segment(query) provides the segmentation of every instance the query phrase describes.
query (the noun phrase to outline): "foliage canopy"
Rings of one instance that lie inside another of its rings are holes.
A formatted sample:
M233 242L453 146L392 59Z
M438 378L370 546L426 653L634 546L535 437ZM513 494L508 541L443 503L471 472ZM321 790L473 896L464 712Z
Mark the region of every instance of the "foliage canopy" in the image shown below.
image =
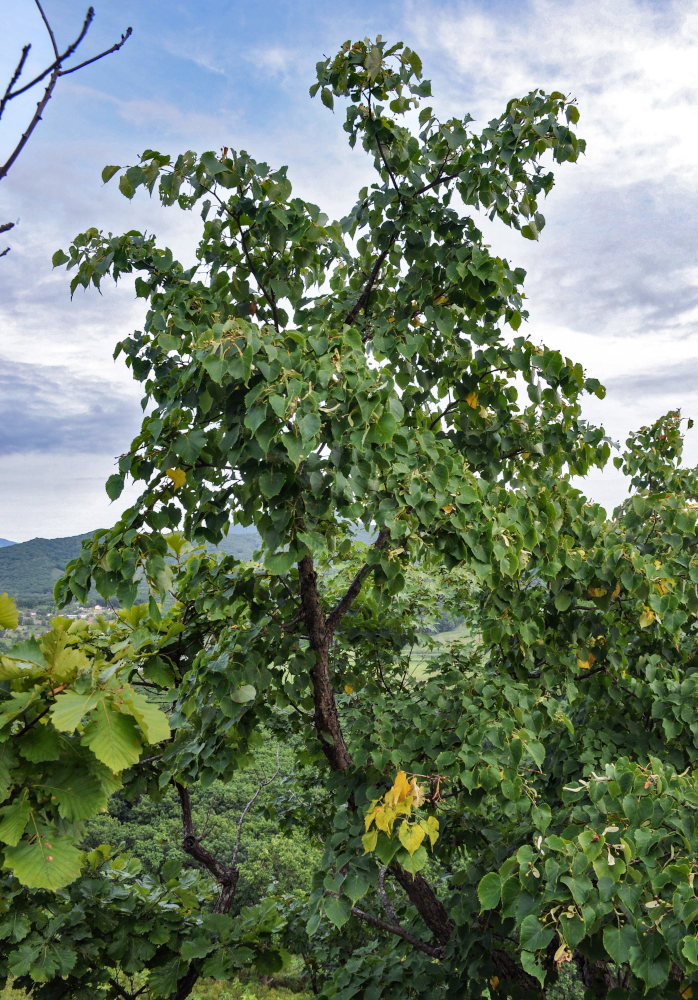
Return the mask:
M0 831L8 875L0 934L17 946L0 967L46 997L133 996L122 977L138 975L147 996L185 998L199 975L225 977L242 967L279 968L288 949L340 955L318 986L325 998L546 996L567 962L574 962L589 997L689 997L698 975L696 784L696 471L681 469L680 415L673 412L630 438L620 463L633 493L610 519L569 481L610 458L608 439L581 417L582 394L604 391L578 364L522 335L524 275L485 246L473 213L482 210L534 240L545 225L538 202L554 185L547 161L574 162L585 146L574 132L578 110L563 94L532 91L477 133L469 117L442 122L434 114L417 54L380 40L350 44L317 66L316 93L327 107L346 102L345 131L372 157L377 177L338 223L293 194L287 174L238 151L167 156L148 149L136 166L104 168L130 199L140 187L203 218L196 267L186 267L149 235L85 232L53 260L74 270L72 289L131 274L148 310L144 327L116 345L144 389L144 424L106 488L115 499L127 476L142 484L141 496L112 529L96 533L57 588L59 600L83 599L91 586L129 607L140 575L149 582L150 601L76 635L60 621L45 639L2 659L2 745L17 771L5 779ZM322 865L306 904L273 894L237 911L238 851L224 861L207 850L193 824L189 788L231 778L253 759L264 736L291 743L320 776L279 801L279 823L299 823L325 846ZM83 816L63 787L71 753L90 785L80 809L95 812L115 784L154 794L174 784L183 810L183 848L218 884L168 863L160 878L139 876L127 860L104 847L80 859L73 841ZM410 671L410 652L433 605L436 586L441 607L462 608L473 627L471 639L439 648L419 674ZM232 523L255 526L262 540L257 563L207 556L196 544L218 542ZM42 846L50 836L69 857L55 878Z

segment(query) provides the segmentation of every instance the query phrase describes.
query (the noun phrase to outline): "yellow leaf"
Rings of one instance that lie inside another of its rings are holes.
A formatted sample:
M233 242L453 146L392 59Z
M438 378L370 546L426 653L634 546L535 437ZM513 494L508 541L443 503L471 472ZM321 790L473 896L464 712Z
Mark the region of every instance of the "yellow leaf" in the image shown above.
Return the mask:
M489 984L492 989L497 989L498 986L500 981L498 977L499 976L493 975L489 980Z
M602 587L589 587L588 592L591 597L596 597L596 598L605 596L607 592L606 588Z
M388 835L392 835L392 828L397 814L395 810L387 805L383 807L380 807L375 818L375 822L377 827Z
M412 803L414 808L418 808L425 802L425 794L421 787L418 784L416 778L413 778L411 784L411 789Z
M353 694L354 690L352 686L348 683L344 685L344 690L347 695L349 695Z
M438 838L439 821L432 814L424 820L420 820L420 824L425 833L429 838L432 848Z
M444 513L449 514L453 511L455 505L451 504L447 504L441 508Z
M646 605L643 604L643 612L639 620L639 624L641 628L646 628L655 620L656 616L655 612Z
M691 1000L693 997L693 993L692 988L689 984L684 990L680 991L680 996L686 1000Z
M378 814L379 810L383 808L382 806L378 806L377 804L379 800L372 800L371 809L367 813L365 817L365 828L367 832L368 830Z
M18 625L18 613L16 604L13 598L10 598L7 592L0 594L0 629L15 629Z
M448 301L448 296L443 294L434 298L434 305L445 305Z
M406 821L403 821L399 829L399 841L412 857L416 850L420 847L425 836L425 831L422 829L421 824L410 824Z
M580 669L589 669L591 665L595 660L595 656L592 652L588 652L585 660L578 656L577 664Z
M378 836L378 830L375 829L362 835L362 841L364 848L364 853L372 852L376 848Z
M389 803L389 796L394 796L394 803L404 801L411 792L411 787L410 783L407 779L405 771L400 770L397 774L395 781L392 787L385 797L386 803Z
M478 395L477 391L473 390L465 397L465 401L471 408L476 409L478 408Z
M171 468L166 470L166 474L174 485L174 491L178 490L182 486L183 486L186 480L186 474L183 470L176 468Z
M571 961L573 956L571 952L563 942L558 948L554 956L554 960L555 964L559 965L565 962Z
M615 587L611 595L612 599L614 599L619 596L621 590L621 586L620 582L618 582Z

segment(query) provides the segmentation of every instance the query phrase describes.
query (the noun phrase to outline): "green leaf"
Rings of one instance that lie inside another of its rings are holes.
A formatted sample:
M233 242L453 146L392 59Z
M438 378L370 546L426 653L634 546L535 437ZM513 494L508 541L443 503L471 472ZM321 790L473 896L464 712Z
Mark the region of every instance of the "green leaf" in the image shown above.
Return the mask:
M539 237L539 233L538 228L533 220L528 221L530 222L521 227L521 234L526 238L533 241L537 241Z
M366 895L372 884L372 882L367 873L360 871L353 871L348 874L342 885L342 891L351 901L352 905L355 905L359 899Z
M428 864L428 855L424 846L420 846L411 854L401 853L398 860L404 869L413 875L422 870Z
M573 594L569 591L561 591L555 596L554 603L556 609L561 612L566 611L572 603L573 599Z
M53 254L52 259L52 263L53 267L57 267L69 262L70 259L61 248Z
M524 971L538 980L543 987L545 983L545 973L541 964L536 959L534 955L529 951L523 950L520 955L521 964Z
M615 964L621 965L628 962L631 948L639 944L635 928L628 924L624 924L620 926L606 926L603 931L603 941L605 949Z
M321 91L321 100L324 105L330 109L333 109L334 105L334 99L331 91L327 88L323 87Z
M55 798L60 816L71 822L78 822L90 818L106 807L110 788L105 787L97 775L84 769L76 770L74 765L54 775L50 774L50 779L44 785L45 790Z
M182 959L187 962L197 959L205 958L213 949L217 947L217 942L208 935L199 934L183 942L180 952Z
M526 749L535 762L538 767L542 769L546 754L545 748L539 741L529 741L526 745Z
M351 904L348 899L343 897L337 898L330 896L324 899L323 904L326 915L337 928L341 929L348 920L351 914Z
M265 556L264 563L268 571L273 575L284 575L288 573L295 564L296 560L294 555L289 552L280 552Z
M58 695L50 711L52 723L57 729L64 732L74 732L87 712L97 704L97 694L82 695L72 691L66 691Z
M647 990L659 986L666 981L671 965L669 954L663 949L661 939L648 941L645 937L641 945L632 947L629 953L629 963L633 973L646 984Z
M30 638L14 645L9 650L2 654L4 658L45 669L48 665L44 655L39 644L35 638Z
M135 188L128 178L126 174L122 174L119 180L119 189L124 196L130 200L134 197L135 192Z
M487 910L493 909L500 903L501 887L501 882L500 875L495 872L490 872L483 877L480 882L477 890L481 908L481 913Z
M369 80L374 81L377 77L382 65L382 53L379 45L373 45L367 52L364 60L364 64Z
M105 488L110 500L115 501L122 493L124 486L124 481L122 476L118 474L113 474L106 480Z
M17 845L22 837L32 811L31 804L25 799L10 806L0 809L0 841L11 846Z
M253 685L244 685L230 693L230 696L232 701L239 704L244 704L254 700L256 696L256 689Z
M57 890L73 882L79 876L82 854L68 837L50 835L35 838L32 843L22 842L14 847L6 848L4 854L4 865L10 869L21 884L28 888L38 889Z
M134 719L115 711L108 702L102 700L90 717L90 721L85 728L82 740L83 744L89 747L98 759L114 772L118 772L138 762L142 746Z
M530 914L523 919L520 929L520 939L521 947L526 950L532 952L541 950L546 948L554 936L555 932L552 927L544 927L543 925L535 914Z
M122 168L117 165L108 165L103 168L101 176L103 183L107 183L114 175L117 172Z
M148 743L155 744L170 738L171 733L168 718L163 712L144 697L130 689L128 693L124 695L124 704L123 709L134 717L143 732Z

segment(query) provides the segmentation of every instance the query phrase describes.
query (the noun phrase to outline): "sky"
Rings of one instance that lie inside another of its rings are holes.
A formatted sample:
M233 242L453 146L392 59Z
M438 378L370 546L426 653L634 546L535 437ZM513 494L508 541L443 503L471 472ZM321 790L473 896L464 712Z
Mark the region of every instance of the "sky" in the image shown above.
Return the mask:
M145 307L126 283L70 296L66 270L52 268L51 255L90 225L107 231L148 230L185 260L192 260L198 219L139 196L128 202L100 177L104 164L130 165L146 147L174 154L186 149L242 148L274 165L288 164L294 190L337 218L349 208L359 187L372 179L367 156L346 146L341 108L334 115L307 94L317 59L332 55L344 40L382 35L415 48L433 85L433 104L440 118L470 112L483 127L512 98L539 87L576 96L581 115L577 130L588 142L583 160L556 168L556 185L543 208L547 224L535 245L499 224L485 230L494 251L527 270L528 337L561 350L607 386L607 398L585 403L585 413L618 441L671 408L698 419L698 0L461 0L457 2L356 0L351 5L307 0L199 0L197 4L163 0L94 0L95 19L79 52L83 59L113 45L129 25L134 32L119 52L60 80L36 130L0 188L0 219L18 222L5 238L12 251L0 260L0 536L15 541L80 533L113 523L133 492L110 504L103 484L139 427L141 393L122 363L111 360L114 344L142 324ZM32 42L25 78L51 61L49 41L33 0L0 0L0 91L4 91L24 44ZM4 161L33 114L38 93L11 102L0 123L0 162ZM76 37L86 9L76 0L42 0L61 47ZM610 509L623 498L624 483L611 471L590 476L581 488ZM698 429L686 436L686 460L698 462Z

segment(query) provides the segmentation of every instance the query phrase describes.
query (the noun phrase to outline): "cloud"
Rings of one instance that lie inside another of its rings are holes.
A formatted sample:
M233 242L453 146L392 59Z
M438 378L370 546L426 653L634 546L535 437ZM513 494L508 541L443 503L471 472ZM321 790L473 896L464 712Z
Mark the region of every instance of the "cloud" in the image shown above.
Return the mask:
M646 400L658 398L668 399L692 396L698 398L698 386L696 376L698 369L698 357L692 357L672 365L659 365L653 369L610 378L606 382L606 389L618 399L638 401L644 405Z
M695 139L684 123L692 117L698 92L698 2L689 0L652 4L635 0L574 0L563 5L556 0L532 0L508 7L506 18L496 5L485 14L476 3L410 5L420 49L439 52L444 58L440 72L451 76L450 94L471 93L477 115L498 113L503 102L537 87L575 94L582 110L580 133L590 139L589 157L595 168L609 171L608 182L621 187L635 180L681 174L695 163Z
M92 452L123 452L140 425L140 410L135 401L117 390L106 380L81 378L65 367L25 363L1 359L0 364L0 456L59 451Z

